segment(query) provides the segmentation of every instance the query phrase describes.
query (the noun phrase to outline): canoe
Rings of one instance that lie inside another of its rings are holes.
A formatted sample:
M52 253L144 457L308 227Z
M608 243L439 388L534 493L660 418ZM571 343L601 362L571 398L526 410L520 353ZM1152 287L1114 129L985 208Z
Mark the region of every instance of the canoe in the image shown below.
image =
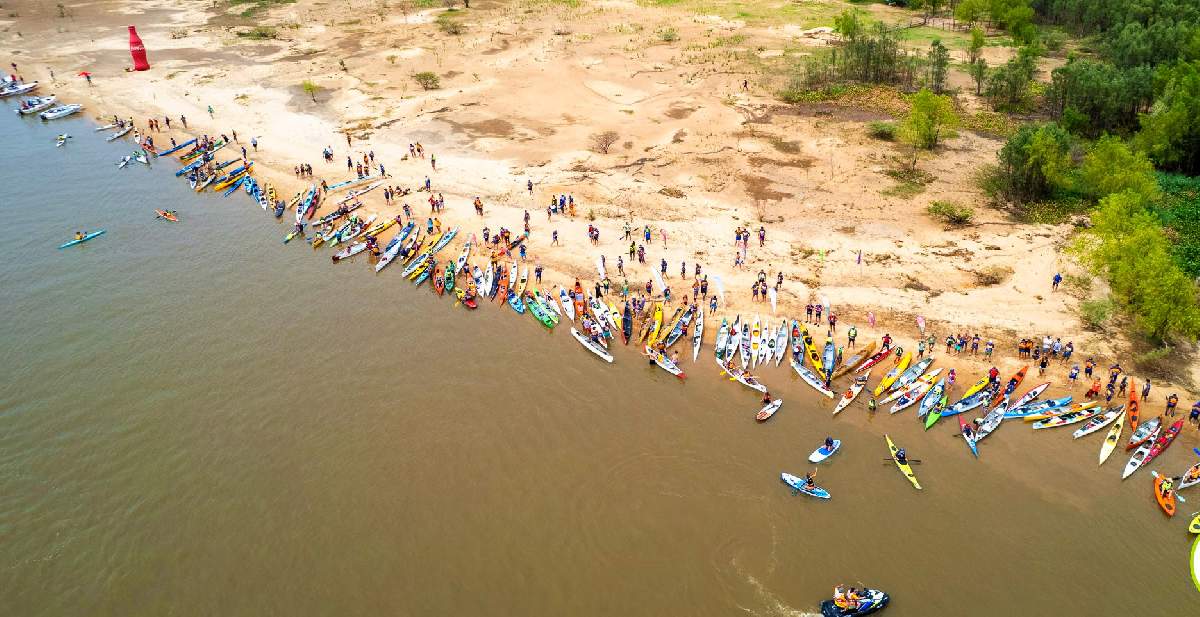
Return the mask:
M573 327L570 330L573 337L582 345L587 349L604 360L609 363L613 363L613 357L603 347L581 333Z
M1166 478L1165 476L1156 474L1153 481L1154 495L1159 506L1168 517L1173 517L1176 511L1176 497L1174 489L1168 489L1164 496L1161 486Z
M832 448L827 448L824 443L809 456L808 461L814 463L820 463L827 459L838 451L842 443L841 440L834 439Z
M1093 407L1086 409L1073 411L1058 415L1042 420L1033 423L1031 427L1035 430L1060 427L1074 424L1088 420L1098 415L1101 411L1099 407Z
M898 380L901 374L907 369L912 357L912 352L906 352L899 361L882 379L873 392L874 396L878 397L894 383Z
M765 421L772 417L781 406L783 402L782 399L777 399L765 405L756 415L755 419L760 422Z
M889 356L893 348L890 347L872 355L858 366L854 371L861 373L874 366ZM874 345L873 341L870 345Z
M856 376L851 386L842 396L833 410L833 415L836 415L850 405L866 386L870 373L870 369L866 374L862 375Z
M848 359L834 371L833 376L835 379L849 372L857 369L859 365L863 364L873 353L877 342L871 341L860 351Z
M921 487L911 467L910 463L903 463L897 458L898 448L886 433L885 438L889 451L891 457L900 471L912 484L919 491Z
M922 398L917 414L917 418L925 418L928 413L932 410L941 399L945 390L945 386L946 382L945 378L940 378L932 386Z
M81 244L101 235L105 233L105 228L100 230L85 234L82 238L69 241L57 247L61 249L76 245Z
M831 496L825 489L815 486L811 489L807 487L804 479L787 473L781 473L781 479L793 489L797 492L823 499L829 499Z
M978 459L978 454L977 445L974 432L970 435L967 434L966 429L969 425L969 422L965 419L963 415L959 415L958 419L960 427L960 434L964 439L968 445L973 455Z
M1118 418L1107 434L1101 448L1099 455L1099 465L1103 465L1115 449L1120 438L1122 431L1125 415L1121 414Z
M686 378L685 373L664 353L657 351L647 345L644 349L645 354L651 358L654 363L673 375L682 380Z
M801 378L820 393L831 399L835 398L834 392L825 386L823 381L813 372L798 361L794 359L791 362L792 367Z
M1133 473L1144 464L1151 448L1153 447L1153 442L1148 440L1139 446L1131 457L1123 471L1122 478L1123 480ZM1161 431L1161 426L1156 426L1150 436L1151 440L1157 437Z
M1132 431L1130 439L1126 447L1126 451L1131 450L1151 439L1151 435L1157 432L1160 427L1161 421L1161 417L1154 418L1147 422L1143 423Z
M1124 413L1124 406L1120 405L1109 409L1101 414L1096 414L1091 417L1084 426L1076 430L1073 434L1073 439L1077 439L1098 431L1116 420L1118 416Z

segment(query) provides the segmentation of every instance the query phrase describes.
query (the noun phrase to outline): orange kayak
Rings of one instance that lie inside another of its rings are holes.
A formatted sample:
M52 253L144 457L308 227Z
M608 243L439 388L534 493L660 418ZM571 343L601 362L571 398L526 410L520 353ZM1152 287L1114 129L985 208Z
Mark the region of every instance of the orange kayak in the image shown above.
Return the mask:
M177 217L173 214L169 212L162 210L155 210L155 211L159 218L162 218L172 222L178 222Z
M988 407L993 407L999 403L1004 397L1012 395L1024 378L1029 367L1025 366L1013 376L1002 390L998 391Z
M1172 489L1167 491L1165 497L1161 489L1161 485L1166 476L1159 476L1154 478L1154 494L1157 502L1166 515L1170 517L1175 515L1176 509L1176 504L1175 491Z
M1137 390L1135 381L1131 379L1130 383L1129 400L1127 407L1127 415L1131 430L1136 430L1139 424L1139 416L1140 404L1136 397Z

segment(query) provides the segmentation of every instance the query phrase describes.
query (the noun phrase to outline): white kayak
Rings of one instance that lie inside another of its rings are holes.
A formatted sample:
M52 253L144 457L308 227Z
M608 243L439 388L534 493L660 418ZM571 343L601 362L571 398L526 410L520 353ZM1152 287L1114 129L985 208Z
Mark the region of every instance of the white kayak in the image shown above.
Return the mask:
M1073 432L1073 439L1078 439L1095 432L1107 426L1116 420L1118 416L1124 413L1124 405L1119 405L1108 410L1102 414L1096 415L1090 418L1084 426Z
M1162 426L1158 426L1152 431L1149 437L1132 455L1125 468L1122 475L1122 479L1125 479L1131 475L1144 464L1152 448L1154 443L1160 432Z
M792 359L791 364L793 368L800 376L803 380L819 392L831 399L835 396L832 390L826 387L821 379L813 372L799 363L796 359Z
M829 499L830 495L826 490L815 485L811 488L808 488L803 478L786 473L781 473L781 479L793 489L798 492L815 497L823 499Z
M718 358L717 363L727 375L729 375L730 380L736 381L750 388L763 393L767 392L767 388L754 377L748 374L743 370L732 365L732 360L729 360L729 366L725 366Z
M866 374L855 377L854 381L851 386L842 396L833 410L833 415L838 414L856 399L856 398L866 386L870 373L870 368Z
M842 443L841 440L834 439L832 448L827 448L825 444L823 444L810 455L808 461L814 463L819 463L825 460L834 454L839 450Z
M586 348L607 362L612 363L613 359L612 355L603 347L581 333L572 327L570 330L572 335Z
M693 351L693 362L697 361L700 348L702 343L704 323L704 310L702 306L698 306L698 310L696 316L694 330L692 335Z
M776 399L763 407L756 415L755 419L760 422L765 421L772 417L781 406L783 402L782 399Z
M678 367L676 363L666 356L666 354L655 350L648 346L644 350L646 355L650 357L654 363L668 372L682 380L686 377L683 371Z
M566 290L559 287L559 299L563 312L571 321L575 321L575 312L574 305L569 296ZM490 276L485 278L490 279Z

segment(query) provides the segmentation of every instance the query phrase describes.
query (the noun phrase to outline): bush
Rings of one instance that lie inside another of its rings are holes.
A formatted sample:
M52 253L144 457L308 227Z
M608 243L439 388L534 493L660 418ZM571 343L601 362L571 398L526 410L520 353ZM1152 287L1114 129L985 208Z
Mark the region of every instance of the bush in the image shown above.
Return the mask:
M666 27L658 30L656 33L660 41L667 43L675 42L679 39L679 35L677 31L674 27Z
M867 132L870 137L885 141L894 141L896 133L896 125L892 122L874 121L867 124Z
M464 25L456 19L454 14L458 11L450 9L438 16L436 20L437 27L444 33L457 36L463 34L466 29Z
M413 75L413 79L425 90L430 90L440 88L440 78L436 73L429 71L423 71Z
M1096 330L1101 329L1110 319L1114 309L1113 303L1107 297L1102 299L1085 301L1080 304L1080 316L1085 326L1091 329Z
M590 149L598 153L607 154L611 148L619 139L618 133L610 130L605 132L595 133L589 136Z
M271 40L277 38L277 31L274 27L266 26L257 26L248 31L243 31L236 33L240 37L252 40Z
M935 201L927 208L927 212L932 216L948 224L961 226L972 222L974 215L974 211L971 207L950 202Z

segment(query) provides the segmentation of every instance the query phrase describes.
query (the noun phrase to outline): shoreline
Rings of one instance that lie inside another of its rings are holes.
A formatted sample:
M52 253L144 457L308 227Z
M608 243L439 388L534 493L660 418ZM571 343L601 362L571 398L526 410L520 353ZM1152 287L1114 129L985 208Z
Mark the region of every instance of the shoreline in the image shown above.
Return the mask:
M585 196L598 193L594 176L574 186L564 183L576 174L562 161L535 184L536 197L525 196L523 181L534 168L514 158L467 157L459 146L451 145L444 152L431 143L425 150L438 156L439 171L435 174L415 160L402 163L396 152L406 151L406 143L372 136L365 143L357 142L348 150L354 154L372 150L387 167L391 183L415 189L408 197L417 221L427 215L415 198L426 196L416 189L427 172L434 180L433 189L446 195L447 209L439 214L445 229L457 225L465 229L483 227L469 209L474 194L484 195L487 226L521 230L521 211L528 209L531 217L530 262L542 264L546 271L545 284L567 287L578 277L587 289L596 272L588 267L602 251L608 255L611 270L615 254L627 255L618 236L623 220L618 202L593 200ZM696 259L703 259L705 275L720 271L726 282L726 301L717 314L727 316L769 313L769 306L755 305L736 291L753 280L753 272L763 269L770 281L778 270L800 267L802 272L789 271L779 302L779 315L800 316L804 303L832 296L843 334L850 325L858 326L861 340L877 339L886 332L910 342L916 336L915 318L923 313L911 310L908 290L872 285L873 280L886 280L895 274L891 268L880 269L875 263L906 262L904 249L898 254L885 251L884 245L904 246L867 237L865 232L852 232L865 246L878 245L879 250L866 250L863 265L856 264L855 254L843 245L815 250L789 230L777 230L774 224L760 223L769 229L768 244L764 251L752 250L747 270L739 274L714 265L712 257L735 226L749 223L748 229L757 224L735 208L734 220L722 225L706 214L701 225L676 218L634 217L632 222L671 229L668 249L668 283L679 280L675 272L681 256L691 272ZM176 95L174 108L158 99L162 87L154 85L168 68L158 68L144 74L119 74L106 78L97 77L93 88L77 83L55 84L61 100L82 100L90 118L109 114L133 118L141 131L149 114L160 119L166 107L171 109L173 130L154 134L161 150L167 137L197 136L231 115L227 127L211 129L212 134L228 133L236 127L245 146L250 136L260 137L255 176L274 184L284 199L307 186L288 171L296 164L306 161L314 166L314 180L333 183L344 179L340 165L346 154L335 124L323 117L300 113L274 118L265 125L254 120L253 109L239 110L237 105L217 105L217 117L207 120L203 105ZM1007 351L1013 344L1004 337L1020 338L1021 312L996 309L974 315L984 327L970 328L929 306L929 331L940 333L938 347L947 332L977 333L998 343L995 364L1005 375L1023 364ZM300 127L299 137L324 132L324 143L310 143L313 153L329 144L334 150L334 161L289 160L296 150L278 133ZM546 213L537 206L558 191L579 195L579 216L566 220L559 218L549 225L539 217ZM656 235L646 247L647 265L628 264L630 272L640 276L629 281L632 287L639 287L661 255L661 240ZM400 212L399 205L385 207L379 190L366 197L360 213L394 216ZM603 229L598 251L575 252L589 223ZM962 357L956 359L964 379L985 372L990 364ZM455 99L454 93L437 92L422 95L421 107ZM1035 230L1026 231L1031 243L1038 235L1049 238L1038 246L1053 249L1055 234ZM141 32L145 40L161 39L164 27L147 24ZM965 294L953 302L966 310L981 303ZM176 114L182 111L188 116L190 133L179 132ZM557 229L564 248L548 247L550 229ZM709 322L704 340L710 350L717 325ZM1076 357L1081 363L1089 355L1082 339L1076 346ZM465 233L444 251L455 253L469 234ZM842 279L840 285L822 285L822 274ZM867 327L866 312L874 311L878 320L876 328ZM751 95L744 103L747 109L764 103ZM600 215L592 224L585 213L600 209ZM936 304L949 303L950 295L938 293ZM800 244L807 254L797 260L793 253ZM788 266L773 267L777 257L790 262ZM952 254L960 250L951 242L943 251ZM1102 359L1109 350L1102 347L1093 355ZM1041 334L1047 330L1027 330L1026 337ZM1155 384L1154 395L1171 386ZM164 65L169 66L168 53L159 52ZM194 12L207 17L206 10L198 5ZM390 239L390 233L378 239L383 246ZM625 215L633 217L633 207L627 204ZM444 187L440 184L448 175L454 178ZM131 91L151 96L127 97ZM317 216L329 212L324 202ZM895 306L891 309L871 308L882 305ZM422 135L420 124L412 135ZM904 281L892 279L898 288ZM190 11L182 19L195 17ZM156 62L153 48L150 61Z

